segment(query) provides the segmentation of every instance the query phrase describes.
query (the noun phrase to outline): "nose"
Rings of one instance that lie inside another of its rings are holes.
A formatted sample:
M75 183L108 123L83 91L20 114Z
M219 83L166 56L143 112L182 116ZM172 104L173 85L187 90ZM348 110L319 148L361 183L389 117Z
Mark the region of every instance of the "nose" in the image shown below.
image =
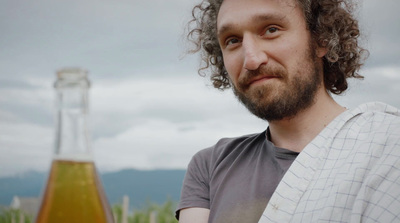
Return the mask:
M242 41L242 45L244 50L244 62L243 67L247 70L254 70L258 69L261 65L265 64L268 62L268 58L267 54L262 47L259 41L261 41L262 40L257 40L257 37L255 37L248 35L250 36L245 36Z

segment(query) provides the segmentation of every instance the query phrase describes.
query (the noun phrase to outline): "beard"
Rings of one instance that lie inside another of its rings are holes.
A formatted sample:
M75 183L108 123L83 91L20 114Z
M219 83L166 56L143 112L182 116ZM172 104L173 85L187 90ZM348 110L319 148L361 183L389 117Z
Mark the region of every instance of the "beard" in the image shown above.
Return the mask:
M321 66L317 63L318 59L311 47L306 54L305 60L294 73L290 79L288 73L285 69L278 67L268 67L265 65L260 66L259 69L246 72L242 79L239 79L237 86L233 85L233 92L241 103L252 113L258 117L269 122L282 120L286 118L292 118L300 112L308 108L313 104L317 92L322 83L321 70ZM251 81L254 77L258 77L267 75L271 76L275 76L274 80L268 80L266 84L251 87ZM278 80L280 82L275 85Z

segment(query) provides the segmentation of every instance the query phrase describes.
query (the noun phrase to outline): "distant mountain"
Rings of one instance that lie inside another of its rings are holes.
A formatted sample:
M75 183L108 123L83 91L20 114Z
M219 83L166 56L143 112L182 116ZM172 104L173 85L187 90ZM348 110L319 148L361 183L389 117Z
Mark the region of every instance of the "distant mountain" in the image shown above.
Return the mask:
M181 188L185 172L185 170L160 170L142 171L129 169L131 170L124 170L114 173L104 174L101 176L107 196L111 204L117 203L121 203L123 195L128 195L130 198L130 203L132 206L139 207L149 201L162 204L168 199L175 201L179 200Z
M24 197L38 197L41 191L44 184L45 178L48 176L44 173L31 172L27 173L13 177L0 178L0 205L4 205L8 206L11 202L14 195Z
M101 174L101 178L110 204L121 203L123 195L128 195L130 198L130 206L133 207L139 208L148 202L152 202L162 204L168 199L174 201L178 201L180 196L180 192L185 172L185 170L149 170L147 171L131 169L127 169L116 172ZM43 189L47 177L47 173L30 172L19 176L0 178L0 205L10 205L13 196L28 197L39 197Z

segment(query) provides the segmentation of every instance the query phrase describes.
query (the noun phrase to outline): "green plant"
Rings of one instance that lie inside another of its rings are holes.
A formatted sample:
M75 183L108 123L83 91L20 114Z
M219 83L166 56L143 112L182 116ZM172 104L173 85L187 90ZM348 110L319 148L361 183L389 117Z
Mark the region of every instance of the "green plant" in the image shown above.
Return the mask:
M175 203L171 200L167 200L163 205L161 205L149 202L142 208L138 209L134 209L132 213L128 217L128 223L152 223L150 218L153 218L156 223L178 223L174 216ZM113 206L114 219L116 219L116 223L122 223L122 206L119 204Z
M22 212L21 210L17 209L0 208L0 223L4 223L19 222L21 221L21 218L23 218L23 222L26 223L31 223L34 221L33 216L27 214Z

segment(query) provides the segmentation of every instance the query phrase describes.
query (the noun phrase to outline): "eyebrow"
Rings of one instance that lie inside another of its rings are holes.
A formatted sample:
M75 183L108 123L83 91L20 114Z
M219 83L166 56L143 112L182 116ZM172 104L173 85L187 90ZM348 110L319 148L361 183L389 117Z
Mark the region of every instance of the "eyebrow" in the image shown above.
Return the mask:
M252 16L251 21L251 23L255 23L261 21L265 21L269 20L285 22L287 21L286 15L284 15L275 13L273 14L260 14ZM218 37L222 35L230 30L234 29L235 25L232 23L226 23L228 24L223 24L218 30L218 26L217 29L217 35Z

